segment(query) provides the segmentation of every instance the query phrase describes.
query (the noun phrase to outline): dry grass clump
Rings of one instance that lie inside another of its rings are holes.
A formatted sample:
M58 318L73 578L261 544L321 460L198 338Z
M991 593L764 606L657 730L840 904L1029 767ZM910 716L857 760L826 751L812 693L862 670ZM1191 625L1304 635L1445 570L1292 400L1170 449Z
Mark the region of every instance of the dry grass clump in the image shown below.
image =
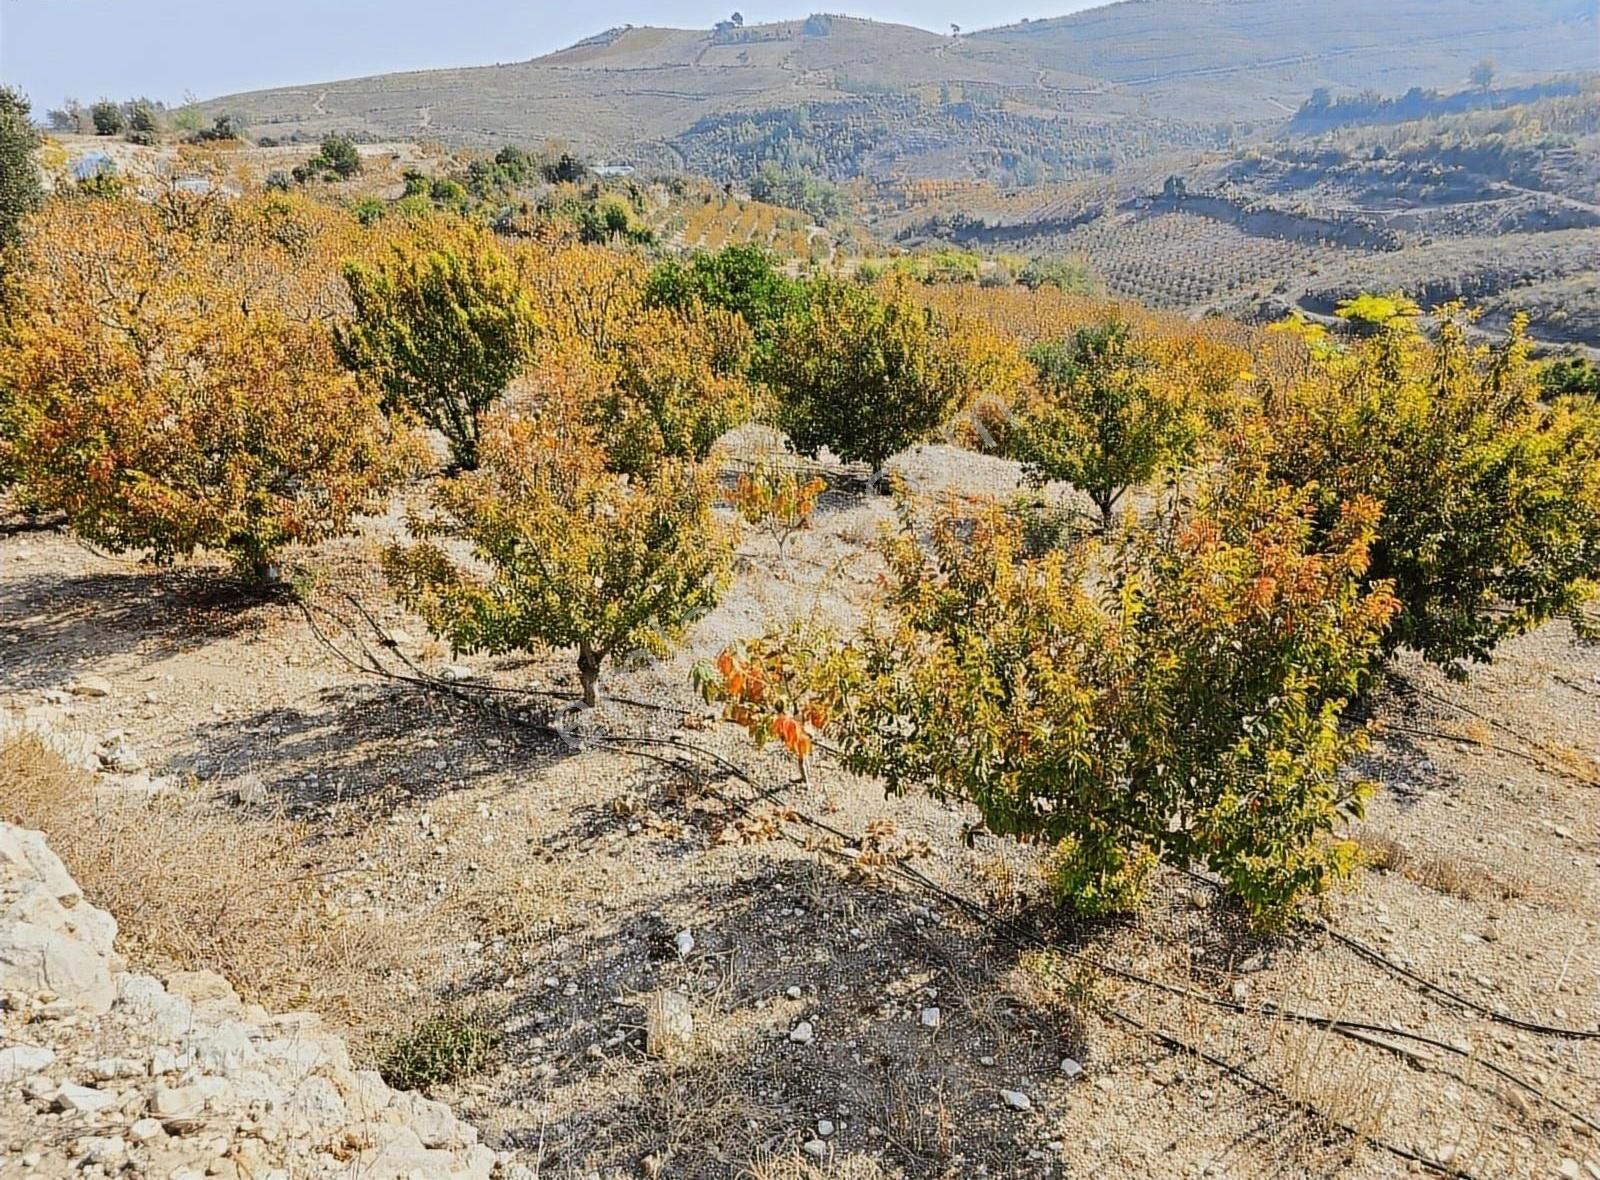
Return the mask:
M885 1180L887 1174L880 1163L871 1157L852 1153L825 1162L814 1161L796 1151L788 1154L774 1155L763 1153L750 1161L739 1174L739 1180Z
M1462 858L1447 858L1414 852L1396 839L1382 833L1366 831L1356 836L1365 861L1370 867L1395 873L1423 887L1467 901L1512 900L1527 897L1532 889L1529 883L1496 875L1485 867Z
M1278 1039L1279 1068L1276 1080L1290 1099L1315 1109L1328 1119L1352 1128L1363 1138L1381 1137L1391 1114L1395 1084L1390 1070L1374 1069L1371 1055L1346 1047L1332 1031L1283 1024Z
M409 943L376 919L342 915L323 889L327 876L304 849L302 827L284 821L259 821L224 812L181 792L146 794L98 788L90 776L72 769L37 737L0 738L0 819L44 832L91 902L113 914L120 926L119 949L137 966L160 972L212 969L226 976L248 998L273 1008L308 1007L357 1026L394 1011L395 985L405 978L396 954Z

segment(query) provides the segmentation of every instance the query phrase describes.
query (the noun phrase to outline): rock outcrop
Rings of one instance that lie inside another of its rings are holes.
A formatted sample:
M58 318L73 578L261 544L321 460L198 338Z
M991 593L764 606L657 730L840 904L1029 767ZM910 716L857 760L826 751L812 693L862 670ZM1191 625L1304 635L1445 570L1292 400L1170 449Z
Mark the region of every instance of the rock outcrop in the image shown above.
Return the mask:
M241 1000L227 980L209 972L174 975L165 982L127 970L114 951L115 921L88 903L41 834L0 823L0 1177L147 1176L170 1180L272 1180L356 1176L369 1180L488 1180L505 1163L443 1104L391 1090L375 1072L354 1069L346 1044L307 1012L273 1015Z

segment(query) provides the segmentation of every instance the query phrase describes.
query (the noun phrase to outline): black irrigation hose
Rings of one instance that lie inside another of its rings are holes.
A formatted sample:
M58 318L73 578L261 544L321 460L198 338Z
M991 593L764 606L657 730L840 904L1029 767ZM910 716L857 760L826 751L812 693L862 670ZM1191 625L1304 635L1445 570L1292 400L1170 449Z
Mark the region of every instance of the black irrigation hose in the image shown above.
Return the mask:
M1314 925L1357 954L1388 971L1404 977L1425 991L1434 993L1495 1023L1534 1034L1577 1040L1600 1040L1600 1031L1548 1025L1498 1013L1494 1010L1422 975L1387 957L1375 947L1338 930L1322 919L1315 919Z
M1469 1173L1363 1132L1239 1066L1107 1005L1106 1013L1174 1051L1189 1054L1358 1139L1391 1154L1457 1180L1477 1180ZM922 889L970 915L1019 950L1044 950L1060 953L1038 940L1014 933L1010 924L977 904L946 889L903 862L891 861L889 867ZM1229 1011L1249 1013L1243 1005L1218 999L1126 971L1077 952L1065 952L1070 957L1129 982L1165 991ZM707 757L748 785L755 785L747 773L715 752L672 739L639 739L645 744L671 746L683 753ZM1342 1029L1375 1031L1394 1036L1397 1030L1327 1020L1301 1013L1278 1011L1275 1015L1344 1034ZM794 817L802 824L850 843L851 837L831 825L795 810ZM1504 1075L1568 1113L1565 1107L1511 1074ZM637 739L615 737L606 743L620 750ZM748 818L750 805L729 799ZM768 798L784 788L780 786L766 793ZM840 852L829 849L830 854L849 860ZM1440 1041L1438 1047L1459 1053ZM1429 1041L1417 1034L1412 1039ZM1600 1124L1589 1124L1599 1131Z
M1575 1040L1600 1040L1600 1031L1545 1024L1502 1014L1423 975L1384 954L1376 947L1339 930L1322 918L1312 918L1310 924L1376 966L1407 980L1423 991L1433 993L1492 1022L1530 1033ZM1212 889L1220 890L1223 886L1217 880L1188 868L1179 868L1178 872Z
M1403 688L1440 705L1470 716L1530 749L1517 749L1478 740L1466 735L1452 734L1440 731L1410 728L1379 721L1372 730L1379 737L1386 731L1472 744L1529 762L1539 769L1586 786L1600 785L1594 776L1584 775L1561 765L1558 757L1541 742L1528 736L1498 718L1451 699L1427 687L1397 674L1394 678Z
M893 860L888 867L918 887L966 913L1020 950L1040 950L1064 955L1124 981L1239 1014L1252 1013L1245 1005L1160 981L1074 951L1063 951L1021 932L980 905L937 884L920 871ZM1400 1158L1419 1163L1445 1175L1472 1180L1472 1175L1360 1132L1265 1081L1194 1046L1144 1024L1111 1007L1108 1013L1166 1044L1206 1060L1353 1135ZM693 768L653 751L662 748L707 760L727 775L753 787L756 782L742 767L716 752L673 738L596 736L589 741L678 768ZM315 636L337 656L361 672L440 691L486 708L503 719L526 726L502 706L492 706L461 685L428 677L402 675L387 668L362 644L371 665L362 665L332 643L305 610ZM1261 1013L1350 1036L1370 1046L1371 1040L1357 1035L1362 1032L1414 1041L1457 1056L1472 1057L1471 1053L1428 1036L1392 1027L1326 1018L1276 1007ZM1537 1086L1490 1062L1474 1059L1485 1068L1598 1132L1600 1124L1575 1111ZM857 843L849 834L815 817L790 809L796 821L848 844ZM749 819L752 804L772 799L785 788L781 783L758 796L755 801L726 800ZM545 733L557 732L543 723L536 727Z
M1404 1160L1458 1180L1476 1180L1474 1174L1430 1158L1405 1147L1377 1139L1338 1119L1334 1118L1310 1103L1294 1097L1276 1085L1251 1073L1246 1069L1142 1022L1116 1009L1108 1009L1109 1014L1142 1034L1173 1051L1189 1054L1238 1079L1277 1098L1290 1106L1340 1129L1357 1140L1366 1142Z

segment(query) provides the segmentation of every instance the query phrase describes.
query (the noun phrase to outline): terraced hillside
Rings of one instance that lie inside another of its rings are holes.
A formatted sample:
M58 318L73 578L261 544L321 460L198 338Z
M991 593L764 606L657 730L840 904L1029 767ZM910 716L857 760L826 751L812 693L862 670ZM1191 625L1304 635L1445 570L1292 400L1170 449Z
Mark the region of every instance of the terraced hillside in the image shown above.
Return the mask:
M879 230L909 249L930 242L1036 257L1078 256L1101 274L1112 293L1171 309L1277 316L1294 307L1310 315L1329 315L1341 300L1363 291L1401 289L1427 307L1462 298L1485 312L1485 327L1502 327L1518 309L1531 314L1535 334L1549 342L1600 347L1600 80L1571 78L1551 97L1463 114L1395 124L1354 125L1312 135L1289 133L1229 152L1171 155L1094 182L1003 189L919 182L882 187L874 212Z
M368 132L383 138L429 137L475 147L564 136L587 154L652 167L684 167L732 177L746 176L769 159L833 176L983 176L1015 181L1099 171L1175 148L1223 147L1251 122L1282 122L1314 89L1460 85L1473 62L1490 52L1508 77L1592 67L1597 21L1595 0L1359 0L1333 7L1311 0L1126 0L1071 16L951 37L902 26L838 16L710 30L618 28L546 57L516 64L379 76L218 98L206 106L243 115L264 135Z

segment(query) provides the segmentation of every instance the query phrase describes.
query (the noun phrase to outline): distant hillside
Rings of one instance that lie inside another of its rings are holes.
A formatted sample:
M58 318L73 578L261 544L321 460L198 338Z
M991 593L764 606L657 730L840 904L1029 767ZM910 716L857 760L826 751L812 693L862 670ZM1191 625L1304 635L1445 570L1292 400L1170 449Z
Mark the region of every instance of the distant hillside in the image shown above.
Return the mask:
M747 176L768 159L832 175L989 177L1013 182L1102 171L1177 147L1221 147L1252 126L1281 124L1319 87L1338 95L1371 87L1393 94L1414 87L1459 88L1474 63L1489 56L1507 81L1593 67L1600 25L1594 0L1156 0L1128 0L1074 15L953 37L908 27L838 16L708 31L618 28L532 62L399 74L229 96L205 104L211 110L243 114L260 135L316 135L333 130L481 146L564 137L585 154L659 168L683 167L722 176Z

